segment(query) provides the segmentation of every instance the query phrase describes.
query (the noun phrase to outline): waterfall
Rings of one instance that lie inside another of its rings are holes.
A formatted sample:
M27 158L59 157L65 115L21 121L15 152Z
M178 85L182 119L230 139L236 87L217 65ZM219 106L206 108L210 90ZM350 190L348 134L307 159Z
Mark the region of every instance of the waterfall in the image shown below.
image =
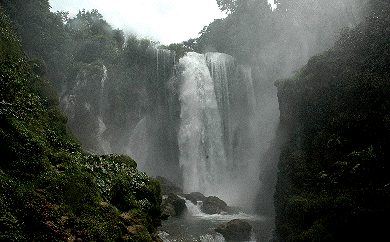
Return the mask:
M230 55L219 53L208 53L204 54L190 53L180 59L178 64L173 68L174 55L171 51L156 50L156 77L147 84L150 107L133 130L128 145L127 153L138 163L141 170L153 176L161 175L183 186L185 192L201 192L206 195L215 195L231 204L249 206L245 201L253 201L256 191L259 187L258 132L255 115L257 107L253 86L251 68L240 64Z
M145 162L147 158L147 155L149 152L151 140L146 131L148 130L149 123L147 117L145 117L138 122L132 133L129 140L129 144L127 148L126 154L128 155L138 163L138 169L142 171L146 170L145 166Z
M181 105L180 126L178 137L180 153L180 165L183 171L184 187L186 192L198 191L208 195L217 195L225 200L234 203L242 202L242 196L250 197L254 195L258 185L258 169L256 149L256 135L254 113L256 108L256 102L254 94L250 68L238 65L233 57L223 53L209 53L203 54L189 53L179 61L182 70L179 101Z
M178 163L177 132L177 123L179 118L178 105L178 98L174 89L175 84L173 72L175 61L175 52L163 49L156 49L153 53L155 58L154 60L155 68L150 70L150 78L145 81L145 86L146 94L143 102L145 112L140 115L138 124L132 130L125 153L134 159L137 163L140 170L146 172L151 176L163 176L178 184L182 182Z
M227 166L222 131L221 118L215 93L213 81L206 63L206 59L204 55L193 53L189 53L180 60L180 65L184 66L185 68L182 74L183 81L180 88L181 113L180 117L181 121L178 137L180 152L180 164L183 169L184 188L187 192L196 191L200 191L206 193L214 193L217 184L221 184Z
M229 95L230 93L231 85L232 77L227 75L232 74L232 70L234 67L234 57L225 54L214 52L210 52L205 55L210 74L213 80L214 85L214 89L217 101L219 111L221 118L221 122L224 148L225 150L228 167L231 168L233 164L232 157L233 150L231 149L232 139L232 127L231 123L232 121L229 114L231 110Z

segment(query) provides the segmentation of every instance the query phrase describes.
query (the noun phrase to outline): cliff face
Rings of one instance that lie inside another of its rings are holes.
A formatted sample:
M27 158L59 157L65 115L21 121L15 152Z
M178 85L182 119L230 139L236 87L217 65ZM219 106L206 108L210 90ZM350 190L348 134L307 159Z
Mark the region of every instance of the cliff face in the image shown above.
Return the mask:
M390 168L388 160L390 144L390 81L389 77L390 67L390 34L388 13L390 6L386 1L372 1L366 13L367 19L354 30L346 30L332 49L322 54L311 58L306 66L292 78L276 82L280 108L280 120L279 133L288 137L282 148L278 167L279 171L275 195L276 221L277 241L348 241L380 238L386 235L383 223L390 213L390 180L388 176Z
M160 214L161 195L158 181L150 178L136 169L137 164L129 157L116 155L98 156L84 153L66 125L68 119L60 112L58 94L47 79L46 66L43 60L29 60L24 52L16 34L12 31L8 19L0 8L0 152L2 156L0 164L0 241L153 241L158 239L153 235L160 224Z

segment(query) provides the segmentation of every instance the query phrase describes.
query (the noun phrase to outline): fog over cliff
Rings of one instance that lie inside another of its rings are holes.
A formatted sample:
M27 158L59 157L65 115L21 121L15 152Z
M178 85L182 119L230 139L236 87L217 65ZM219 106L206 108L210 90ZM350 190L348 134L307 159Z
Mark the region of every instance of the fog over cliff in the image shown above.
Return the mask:
M129 154L139 163L139 168L154 176L164 176L185 188L188 192L198 190L207 193L214 193L235 204L254 205L255 197L266 202L262 209L272 209L272 189L274 182L278 153L274 139L279 117L278 103L274 81L290 76L307 62L310 57L331 47L342 29L356 26L360 21L360 14L364 1L279 1L277 9L272 10L265 1L237 1L225 19L216 20L202 30L200 37L180 44L187 51L223 53L228 55L206 54L203 60L198 60L188 54L184 57L173 56L180 51L179 44L165 46L169 51L154 50L146 46L146 56L134 48L142 48L142 42L136 47L130 39L125 43L125 49L139 54L123 60L129 63L125 75L118 73L116 65L110 66L101 61L101 67L104 71L93 80L89 78L88 71L81 69L75 77L73 87L68 85L61 98L65 113L69 113L70 125L86 134L80 136L81 140L95 138L83 144L100 153L113 152ZM134 83L130 95L118 93L117 83L123 81ZM127 108L117 113L118 106L111 101L120 98L133 103ZM185 97L190 78L194 80L193 99ZM202 109L213 102L216 117ZM112 122L120 117L123 121L121 126L113 126ZM90 100L85 100L85 92L91 92ZM220 7L229 6L227 1L221 1ZM197 73L189 72L190 68L204 71ZM206 87L204 81L208 78L212 82ZM187 137L184 132L194 133ZM257 194L262 187L262 195ZM87 133L94 132L93 137ZM84 122L87 126L81 129ZM257 206L264 202L256 202Z
M101 9L81 9L69 15L70 8L55 13L49 11L50 5L47 0L13 1L3 0L0 8L10 19L13 31L18 33L32 73L43 82L32 82L32 89L38 95L42 95L43 105L57 116L56 104L67 117L59 118L66 133L65 121L81 144L83 151L99 155L116 154L127 155L136 161L138 169L150 176L173 182L181 192L176 199L189 203L189 193L200 192L205 198L215 196L228 206L241 207L241 212L252 213L251 221L257 229L270 230L276 221L276 241L308 241L317 233L330 240L324 233L342 233L330 225L332 220L347 228L353 214L364 214L355 221L381 214L368 203L364 202L370 193L385 205L383 191L389 186L380 181L387 166L383 163L387 145L387 89L386 85L388 33L387 23L388 3L383 0L277 0L271 5L267 0L218 0L214 2L223 16L196 30L199 35L178 43L160 43L124 29L117 29ZM165 13L151 14L158 9L172 10L173 1L154 1L158 5L148 8L145 2L136 20L141 21L159 17L162 22L173 16ZM175 19L177 24L166 24L161 28L172 34L189 27L184 17ZM194 217L210 218L200 210L203 201L194 200L193 205L185 204ZM198 3L196 10L189 7L175 17L191 11L192 21L201 21L202 5ZM345 204L352 204L344 213L339 213ZM262 234L260 240L268 239L263 233L255 230L254 234ZM345 225L337 214L345 215ZM335 213L325 216L326 208ZM220 235L208 234L215 240ZM117 7L115 0L110 6Z

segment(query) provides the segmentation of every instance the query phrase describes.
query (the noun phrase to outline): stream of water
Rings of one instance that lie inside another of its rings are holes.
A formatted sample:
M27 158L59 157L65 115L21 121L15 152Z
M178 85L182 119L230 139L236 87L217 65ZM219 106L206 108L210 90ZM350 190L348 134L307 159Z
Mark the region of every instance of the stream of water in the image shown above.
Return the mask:
M222 235L214 231L219 225L224 224L232 220L237 219L243 220L251 224L252 228L253 228L249 242L266 241L270 238L270 230L272 226L272 222L271 219L263 216L249 214L241 212L238 214L215 214L211 215L203 213L200 208L200 202L198 205L194 205L191 201L186 200L187 212L183 217L171 217L167 220L163 221L162 228L159 233L160 238L165 242L188 242L192 241L199 242L224 242L225 240Z

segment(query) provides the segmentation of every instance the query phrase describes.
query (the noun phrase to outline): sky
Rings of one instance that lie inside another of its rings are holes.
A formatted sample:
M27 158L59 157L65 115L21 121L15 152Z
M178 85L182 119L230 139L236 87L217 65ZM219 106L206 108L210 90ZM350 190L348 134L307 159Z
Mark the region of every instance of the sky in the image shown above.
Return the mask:
M96 9L102 14L104 18L112 27L122 29L128 34L136 34L141 38L145 37L161 43L167 45L171 43L180 43L191 38L196 38L201 30L215 19L227 17L220 11L215 0L49 0L52 13L60 10L69 11L70 17L74 17L80 10L84 9L89 10Z
M202 30L204 26L209 25L213 20L226 17L226 14L220 11L215 0L49 0L53 12L64 10L70 12L70 17L74 17L81 9L89 10L96 9L102 14L104 18L112 27L124 30L126 34L134 34L141 38L146 38L160 42L160 44L168 45L172 43L180 43L189 39L198 37L198 33ZM274 0L268 0L272 4Z

